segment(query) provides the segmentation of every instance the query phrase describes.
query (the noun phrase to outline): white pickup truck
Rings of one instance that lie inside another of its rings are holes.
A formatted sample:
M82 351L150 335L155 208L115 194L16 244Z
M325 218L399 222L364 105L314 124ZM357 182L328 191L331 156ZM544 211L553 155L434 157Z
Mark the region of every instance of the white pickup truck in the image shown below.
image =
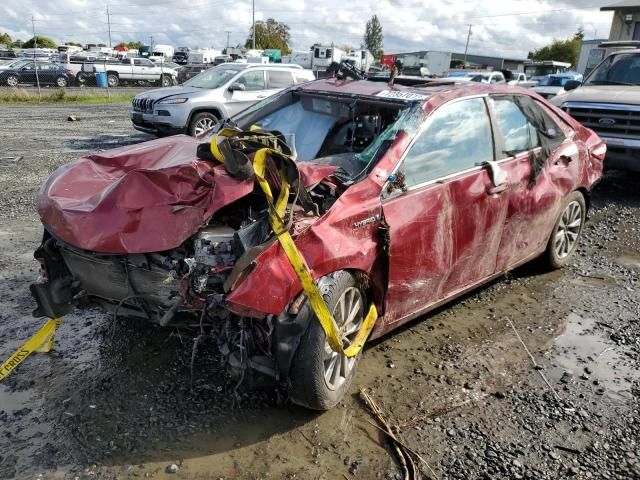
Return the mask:
M97 73L106 71L108 87L116 87L119 83L134 82L149 82L156 83L164 87L177 85L177 74L176 70L161 65L157 65L148 59L142 58L127 58L118 63L111 63L103 64L97 63L93 65L93 72Z

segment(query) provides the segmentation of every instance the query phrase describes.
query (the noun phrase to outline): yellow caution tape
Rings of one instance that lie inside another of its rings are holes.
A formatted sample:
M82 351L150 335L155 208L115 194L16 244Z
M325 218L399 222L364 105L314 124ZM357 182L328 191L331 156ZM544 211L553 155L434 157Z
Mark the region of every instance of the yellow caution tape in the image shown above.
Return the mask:
M265 177L266 161L270 153L284 155L280 152L266 147L255 152L253 163L253 167L256 179L264 193L268 204L270 224L298 278L305 294L309 300L311 307L322 327L332 350L348 357L356 356L361 350L374 326L378 315L374 304L372 303L366 316L352 343L344 349L341 333L323 297L314 281L310 270L287 229L283 220L289 196L289 186L283 167L280 172L281 184L279 196L274 205L272 191ZM215 135L211 142L211 151L215 158L224 163L224 157L217 147L217 139Z
M56 317L55 319L49 319L41 329L26 342L5 362L0 367L0 381L6 377L33 352L48 352L52 349L56 331L62 320Z

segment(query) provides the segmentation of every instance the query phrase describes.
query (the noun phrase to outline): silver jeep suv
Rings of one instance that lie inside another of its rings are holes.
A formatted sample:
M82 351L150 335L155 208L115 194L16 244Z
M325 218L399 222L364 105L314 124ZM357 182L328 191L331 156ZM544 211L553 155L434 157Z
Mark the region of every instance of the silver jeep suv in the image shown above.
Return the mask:
M137 95L132 101L131 118L135 129L160 136L184 133L195 136L211 128L218 120L230 117L259 101L288 87L316 79L312 71L303 69L298 65L225 63L202 72L179 86L155 89Z

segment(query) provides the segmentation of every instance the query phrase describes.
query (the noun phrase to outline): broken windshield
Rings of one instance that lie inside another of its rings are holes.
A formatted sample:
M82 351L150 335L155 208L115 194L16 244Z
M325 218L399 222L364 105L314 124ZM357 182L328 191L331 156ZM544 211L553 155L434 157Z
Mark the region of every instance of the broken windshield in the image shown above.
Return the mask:
M313 161L322 158L349 155L351 159L359 161L349 163L359 167L358 172L373 159L379 159L403 124L398 121L405 116L410 103L366 98L341 97L313 93L291 91L285 92L247 110L234 119L239 127L244 130L257 126L263 129L280 132L297 154L297 161Z

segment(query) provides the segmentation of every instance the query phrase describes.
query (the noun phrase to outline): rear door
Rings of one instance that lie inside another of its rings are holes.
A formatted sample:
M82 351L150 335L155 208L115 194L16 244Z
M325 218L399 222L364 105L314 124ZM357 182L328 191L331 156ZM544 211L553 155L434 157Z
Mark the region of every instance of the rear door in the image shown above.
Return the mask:
M497 95L490 98L497 128L499 164L507 175L510 187L508 193L508 210L497 262L499 271L507 270L538 255L545 247L561 206L563 197L572 190L575 179L578 178L579 152L571 138L564 138L572 132L538 102L527 96ZM557 146L542 165L539 172L534 175L533 158L541 163L542 149L541 134L528 113L521 108L523 103L545 122L548 134L557 137Z
M385 323L391 324L406 321L433 305L462 292L492 275L496 270L496 261L507 205L504 192L494 188L489 171L481 164L495 159L495 151L492 129L485 98L475 97L453 101L438 108L430 117L403 159L397 171L397 182L404 178L404 189L392 191L383 202L384 217L389 227L389 274L385 313Z
M266 95L268 96L276 93L283 89L288 87L294 85L295 80L291 71L285 70L266 70L267 80L267 88Z
M22 66L18 72L20 79L20 83L36 84L36 73L35 69L36 67L35 62L31 62Z
M238 83L244 86L244 90L236 90L229 92L230 99L227 105L230 117L268 96L266 89L265 69L251 69L242 73L239 77L236 78L233 83Z

